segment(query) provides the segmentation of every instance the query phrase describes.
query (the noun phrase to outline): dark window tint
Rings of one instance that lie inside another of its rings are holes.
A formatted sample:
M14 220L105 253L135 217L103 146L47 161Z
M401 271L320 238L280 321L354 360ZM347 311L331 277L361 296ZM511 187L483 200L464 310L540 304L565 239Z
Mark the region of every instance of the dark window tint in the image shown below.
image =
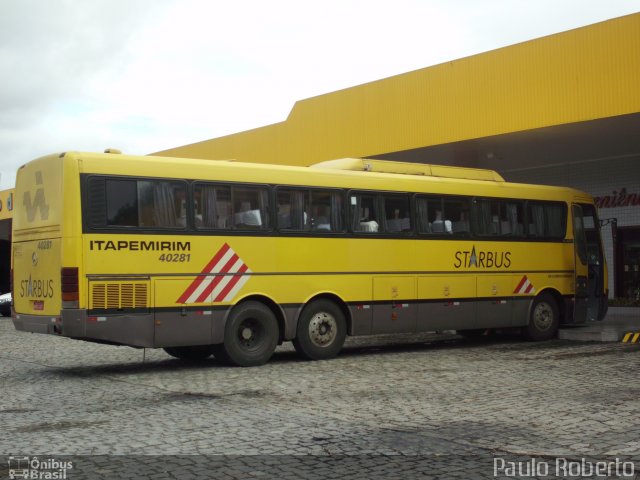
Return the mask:
M269 228L269 197L267 188L251 187L233 187L232 191L233 201L233 227L237 229L241 229L260 230Z
M194 189L194 203L195 227L201 229L227 229L260 230L269 228L269 194L268 189L260 187L251 187L198 183Z
M184 228L186 225L186 191L185 186L182 182L166 181L160 181L156 180L150 181L137 181L139 210L139 227L146 227L175 228Z
M309 221L311 230L317 232L339 232L343 231L343 198L341 192L328 190L310 190L310 217Z
M561 203L549 202L527 202L528 236L535 238L562 239L565 237L566 229L566 205Z
M137 183L135 180L106 180L106 197L107 219L107 225L114 226L138 226L138 214Z
M523 202L510 200L486 199L476 199L474 207L474 226L476 234L482 236L493 236L520 237L524 235L524 213Z
M351 192L349 197L350 207L351 231L361 233L375 233L380 231L380 216L378 210L377 196L373 194L369 193Z
M231 204L231 187L222 185L197 185L194 189L194 201L195 223L196 228L217 229L226 229L231 227L231 222L230 220L232 211Z
M601 250L600 227L599 220L594 206L590 204L581 204L583 217L583 223L585 231L589 259L589 263L593 265L597 265L601 264Z
M576 246L576 251L581 262L585 266L588 262L588 258L587 243L584 226L581 207L577 205L573 205L573 226L574 242Z
M309 212L309 201L308 194L305 190L299 189L278 189L277 198L277 214L278 228L282 230L292 230L303 231L310 230L311 226Z
M418 197L416 200L416 216L418 233L424 234L445 235L457 235L464 236L468 235L470 231L469 216L469 200L465 198L453 197Z
M184 182L156 180L112 179L101 177L90 178L86 205L90 226L98 227L182 228L186 226L186 187Z
M408 232L412 230L411 221L409 197L406 195L396 195L384 194L382 198L384 217L384 231L389 232Z
M343 217L342 196L339 191L312 189L313 190L279 188L277 194L277 220L279 230L286 230L324 232L339 232L343 230Z

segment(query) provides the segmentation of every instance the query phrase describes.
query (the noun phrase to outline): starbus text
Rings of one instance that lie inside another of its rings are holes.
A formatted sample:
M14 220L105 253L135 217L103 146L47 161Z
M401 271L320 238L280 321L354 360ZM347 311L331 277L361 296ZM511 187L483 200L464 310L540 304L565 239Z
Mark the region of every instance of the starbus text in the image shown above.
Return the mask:
M509 268L511 265L511 252L485 251L480 251L476 252L475 245L472 250L458 251L455 254L454 268L469 268L473 267L478 268Z

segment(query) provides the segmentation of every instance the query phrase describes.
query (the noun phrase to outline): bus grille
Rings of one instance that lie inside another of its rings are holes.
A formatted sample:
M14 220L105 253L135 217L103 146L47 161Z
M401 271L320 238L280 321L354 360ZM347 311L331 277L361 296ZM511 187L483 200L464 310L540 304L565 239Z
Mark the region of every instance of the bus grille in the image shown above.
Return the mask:
M90 309L117 309L148 308L148 283L92 283L90 289L91 303Z

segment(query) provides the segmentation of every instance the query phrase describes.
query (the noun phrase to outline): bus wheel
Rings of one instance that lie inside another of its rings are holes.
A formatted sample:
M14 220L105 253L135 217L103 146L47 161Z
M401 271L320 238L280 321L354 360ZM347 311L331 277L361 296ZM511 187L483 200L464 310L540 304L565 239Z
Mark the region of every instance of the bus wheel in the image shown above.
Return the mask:
M308 359L316 360L332 358L338 354L343 346L346 335L346 321L342 310L333 302L321 299L313 302L305 307L298 322L296 338L292 341L297 352Z
M214 352L212 345L201 345L199 346L171 347L165 347L163 350L171 356L179 359L192 361L203 360L211 356Z
M279 337L278 323L274 314L266 305L253 301L249 301L233 308L227 321L224 337L224 342L221 347L223 360L234 365L246 367L261 365L267 362L274 353Z
M559 325L559 311L555 300L550 294L542 293L533 300L529 322L525 330L525 335L527 339L534 341L548 340L556 337Z
M213 354L216 359L223 363L232 363L228 356L227 355L224 346L224 344L216 344L212 346L213 348Z

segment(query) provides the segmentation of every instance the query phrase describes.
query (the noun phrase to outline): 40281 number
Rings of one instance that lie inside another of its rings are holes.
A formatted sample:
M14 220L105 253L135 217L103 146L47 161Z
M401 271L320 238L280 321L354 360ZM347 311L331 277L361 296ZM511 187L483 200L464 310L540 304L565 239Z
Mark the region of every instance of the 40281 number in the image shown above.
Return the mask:
M159 261L166 262L189 262L190 260L190 254L172 254L168 253L170 254L161 254L159 258Z

